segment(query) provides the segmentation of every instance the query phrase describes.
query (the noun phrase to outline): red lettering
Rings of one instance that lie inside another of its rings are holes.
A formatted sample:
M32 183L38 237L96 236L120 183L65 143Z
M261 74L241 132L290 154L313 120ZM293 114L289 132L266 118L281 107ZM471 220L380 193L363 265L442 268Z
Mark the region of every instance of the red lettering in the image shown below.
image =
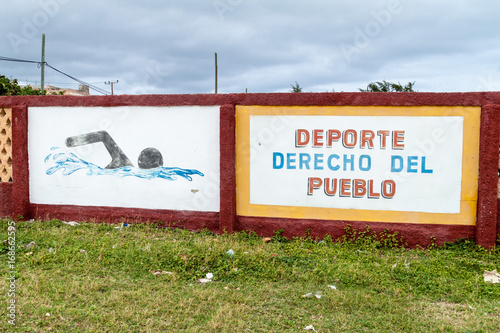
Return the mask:
M393 138L392 143L393 141L392 149L404 149L404 137L405 131L393 131Z
M313 147L321 147L323 144L323 130L313 130Z
M391 199L394 197L396 190L396 186L395 181L391 180L384 180L382 183L382 196L387 199Z
M367 147L370 149L374 148L374 145L373 140L375 136L375 134L373 131L369 130L362 130L361 133L361 148L365 148Z
M316 189L320 188L322 186L323 182L321 178L314 177L310 177L309 179L308 177L308 195L312 195L313 194L313 190Z
M368 198L380 199L380 193L377 193L373 191L373 180L368 180Z
M325 178L324 184L324 188L325 194L329 196L333 196L336 194L337 190L337 180L338 179L334 178L330 181L330 179L329 178Z
M343 143L344 147L348 148L352 148L356 146L357 140L357 133L356 131L352 129L347 129L349 130L344 131L343 136ZM349 137L351 137L351 139L349 142Z
M310 139L310 135L308 131L304 129L297 129L296 132L295 146L298 147L304 147L308 144Z
M386 130L379 130L378 132L377 130L377 135L380 136L381 144L381 149L385 149L386 147L387 142L386 137L390 135L390 131Z
M341 132L338 130L332 129L327 131L327 147L331 147L334 141L336 142L340 140L341 136Z
M340 182L340 196L342 197L346 197L351 196L351 191L350 193L351 187L350 179L341 179Z
M353 193L353 197L358 198L365 196L367 192L366 185L366 181L361 179L354 179L353 182L353 186L354 190Z

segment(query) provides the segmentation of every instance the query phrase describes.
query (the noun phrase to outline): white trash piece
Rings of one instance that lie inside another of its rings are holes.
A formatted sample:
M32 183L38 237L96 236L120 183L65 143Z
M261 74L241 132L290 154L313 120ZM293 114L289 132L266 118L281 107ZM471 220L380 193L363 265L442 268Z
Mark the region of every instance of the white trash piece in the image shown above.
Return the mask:
M315 297L318 299L320 299L322 297L322 293L321 291L317 291L313 293L311 292L304 295L302 297L306 298L310 298Z
M484 275L483 273L484 281L486 282L490 282L494 284L499 283L500 283L500 275L497 271L497 270L490 271L484 270Z
M67 222L68 221L62 221L62 223L72 226L76 226L80 225L79 223L75 221L71 221Z
M201 283L204 284L212 281L213 275L212 273L207 273L206 276L206 278L202 278L197 281Z

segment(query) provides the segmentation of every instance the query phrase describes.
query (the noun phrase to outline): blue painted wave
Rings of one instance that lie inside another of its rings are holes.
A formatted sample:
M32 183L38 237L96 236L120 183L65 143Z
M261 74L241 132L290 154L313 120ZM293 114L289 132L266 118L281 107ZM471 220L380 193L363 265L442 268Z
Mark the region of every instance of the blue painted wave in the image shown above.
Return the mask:
M75 173L76 171L85 170L87 175L114 175L120 177L120 178L132 176L144 179L152 179L159 178L173 181L181 177L190 181L192 181L192 175L198 175L204 177L203 173L195 169L184 169L176 167L160 167L152 169L142 169L130 166L114 169L108 169L102 168L92 163L86 161L80 158L73 153L51 153L44 159L45 163L54 162L55 166L49 168L46 172L47 175L51 175L61 170L62 174L66 176ZM54 147L50 149L54 151L58 149L58 147Z

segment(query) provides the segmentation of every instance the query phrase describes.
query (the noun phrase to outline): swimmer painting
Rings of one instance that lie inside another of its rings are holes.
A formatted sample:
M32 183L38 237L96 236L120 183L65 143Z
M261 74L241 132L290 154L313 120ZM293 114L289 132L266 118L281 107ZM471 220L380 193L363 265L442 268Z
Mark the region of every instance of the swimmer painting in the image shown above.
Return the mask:
M51 148L54 152L49 155L45 158L45 162L55 161L56 165L49 168L46 172L47 176L55 173L59 170L62 170L63 175L70 175L79 170L86 170L88 175L116 175L120 177L134 176L139 178L148 179L160 178L170 180L176 180L179 176L192 182L192 175L198 175L204 177L203 173L195 169L184 169L176 167L163 167L163 157L161 153L158 149L151 147L143 149L139 155L138 160L138 168L136 168L127 156L107 131L96 131L66 138L65 143L68 148L98 143L102 143L111 157L111 162L104 168L82 159L73 153L60 153L55 151L60 148L56 147Z
M134 166L114 140L106 131L100 131L83 134L78 136L68 137L66 140L66 147L73 147L102 142L113 160L106 166L106 169L115 169L127 166ZM150 147L143 150L140 154L138 160L138 166L142 169L151 169L163 166L163 158L161 153L155 148Z

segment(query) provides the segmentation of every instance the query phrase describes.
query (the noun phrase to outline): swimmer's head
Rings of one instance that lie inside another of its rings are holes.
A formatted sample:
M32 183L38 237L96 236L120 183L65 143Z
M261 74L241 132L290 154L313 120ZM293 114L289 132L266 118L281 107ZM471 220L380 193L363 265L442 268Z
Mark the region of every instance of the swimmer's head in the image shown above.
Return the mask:
M163 166L163 159L162 155L158 149L150 147L145 149L140 153L138 160L138 164L139 168L144 169L151 169Z

